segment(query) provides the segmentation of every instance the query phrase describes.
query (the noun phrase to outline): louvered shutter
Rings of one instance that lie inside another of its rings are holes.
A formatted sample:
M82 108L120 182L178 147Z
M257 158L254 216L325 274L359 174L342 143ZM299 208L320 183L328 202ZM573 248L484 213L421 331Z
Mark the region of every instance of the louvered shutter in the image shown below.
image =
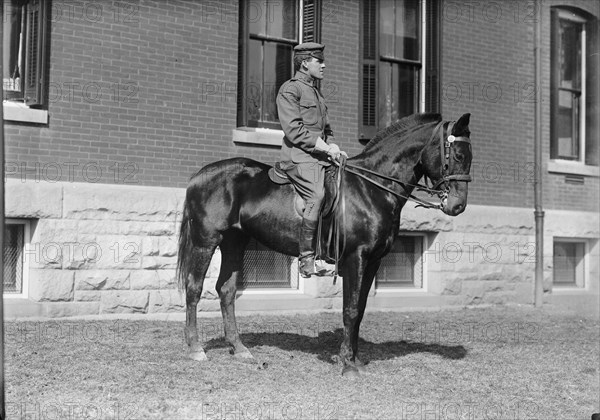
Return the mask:
M302 30L302 42L320 42L321 38L321 0L304 0L302 4L303 27Z
M243 127L247 126L247 115L246 111L247 107L247 88L246 84L248 63L248 25L247 18L248 6L246 1L241 1L239 8L239 21L238 44L238 66L237 89L237 127Z
M46 17L47 2L40 0L32 0L27 4L26 17L26 40L25 63L24 92L25 102L30 106L34 108L41 108L44 104L44 96L46 81L46 75L44 71L44 66L47 59L46 54L46 36L48 19Z
M598 19L590 19L586 24L587 39L586 52L586 123L586 128L585 163L588 165L599 166L600 118L600 52L599 25Z
M426 42L425 73L426 77L425 84L425 111L430 112L441 113L441 101L440 97L441 75L441 11L440 2L436 0L426 2Z
M558 91L560 76L559 58L560 50L560 34L559 30L560 26L558 15L558 11L555 9L551 9L551 52L550 50L551 60L550 101L551 116L550 120L551 142L550 148L551 158L556 158L558 155Z
M360 124L359 127L359 139L364 140L372 138L377 131L377 64L378 60L377 37L377 0L366 0L361 3L362 7L361 25L360 82L359 111Z

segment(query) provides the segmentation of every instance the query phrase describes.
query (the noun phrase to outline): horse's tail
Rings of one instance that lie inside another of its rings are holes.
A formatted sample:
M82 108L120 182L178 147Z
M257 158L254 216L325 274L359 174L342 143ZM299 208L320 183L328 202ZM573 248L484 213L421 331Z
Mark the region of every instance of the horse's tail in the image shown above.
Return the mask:
M185 290L188 277L192 271L193 261L193 253L192 251L193 245L191 233L191 226L192 220L190 217L190 211L187 197L184 202L183 215L180 228L178 250L178 254L176 272L176 276L180 290Z

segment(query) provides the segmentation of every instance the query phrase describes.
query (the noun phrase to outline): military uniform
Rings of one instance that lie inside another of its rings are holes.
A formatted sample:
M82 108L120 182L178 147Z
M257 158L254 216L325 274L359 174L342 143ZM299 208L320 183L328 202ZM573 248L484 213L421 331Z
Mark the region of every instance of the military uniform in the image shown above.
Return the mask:
M284 133L280 166L287 174L299 195L304 199L305 204L299 242L300 254L300 273L306 277L314 270L314 239L319 213L324 200L324 188L325 168L331 164L328 158L334 148L326 142L333 140L333 133L329 123L325 101L319 90L314 85L313 77L300 69L295 73L294 77L286 82L280 87L277 97L277 107L279 119ZM323 62L323 45L315 43L305 43L294 47L295 58L301 60L310 60L311 56ZM339 153L339 148L335 147Z
M298 71L293 78L283 84L280 89L277 98L277 104L279 119L285 134L281 152L281 168L285 171L296 187L299 194L306 202L305 217L311 220L316 220L324 197L324 176L325 166L332 165L323 150L316 148L318 138L326 142L334 136L328 120L327 109L323 96L314 86L310 77L304 73Z

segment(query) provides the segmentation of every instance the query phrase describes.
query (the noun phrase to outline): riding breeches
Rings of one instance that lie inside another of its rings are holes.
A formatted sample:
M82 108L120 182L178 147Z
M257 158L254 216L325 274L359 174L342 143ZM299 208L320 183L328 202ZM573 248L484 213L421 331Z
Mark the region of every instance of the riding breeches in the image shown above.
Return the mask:
M308 220L314 221L318 220L319 213L324 201L325 193L324 181L325 177L325 171L326 167L317 163L297 163L286 169L286 173L300 196L305 202L305 207L303 217Z

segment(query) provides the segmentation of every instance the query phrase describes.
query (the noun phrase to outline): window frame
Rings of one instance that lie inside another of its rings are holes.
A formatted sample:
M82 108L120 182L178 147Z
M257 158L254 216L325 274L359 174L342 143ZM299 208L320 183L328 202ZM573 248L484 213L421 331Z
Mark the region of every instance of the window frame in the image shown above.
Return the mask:
M245 143L254 143L270 145L281 145L281 126L279 122L259 122L255 124L249 121L247 110L247 97L246 93L249 82L249 44L251 39L257 39L255 35L250 34L248 20L245 14L250 0L241 0L239 6L238 62L237 105L236 128L234 132L234 142ZM298 28L296 41L266 36L260 36L259 38L271 42L289 43L292 47L303 42L320 42L321 32L322 0L296 0ZM294 75L293 61L290 66L292 70L288 79ZM262 141L265 136L267 141ZM265 93L263 88L261 95ZM276 140L273 136L277 136Z
M29 220L25 219L12 219L7 218L5 221L5 225L23 225L22 263L22 274L21 293L3 293L3 299L17 299L28 298L29 294L29 257L30 253L28 251L30 248L30 234L31 224Z
M566 6L553 6L550 11L551 16L550 69L550 147L548 165L549 172L599 177L600 173L598 165L598 144L593 141L598 137L600 113L600 108L598 90L598 76L593 76L594 71L598 71L598 59L591 56L588 50L598 44L598 19L579 9ZM581 46L581 87L574 90L580 93L578 127L573 127L573 130L578 129L578 155L572 158L558 155L558 114L559 94L561 90L574 91L560 86L559 53L561 49L561 43L560 34L557 27L561 20L571 21L582 25L580 42Z
M23 58L20 64L21 70L21 91L19 95L9 95L4 90L4 77L3 81L3 96L13 96L3 101L5 105L17 104L22 106L11 106L7 120L15 116L15 110L22 108L28 108L34 110L48 110L48 93L50 42L51 0L27 0L21 7L24 15L23 20L25 27L21 29L24 48L22 52ZM37 28L36 36L32 38L30 30L33 20ZM32 11L38 8L36 16L32 17Z
M384 127L379 126L380 115L379 106L381 99L379 95L379 70L382 63L390 63L390 57L385 57L380 48L380 8L381 4L379 0L366 0L361 3L360 18L360 30L359 39L360 43L359 66L359 96L358 107L359 129L358 138L361 143L365 143ZM415 90L417 97L413 98L415 105L415 112L441 112L441 64L440 53L442 40L441 35L442 15L440 2L433 0L419 0L419 10L420 40L419 44L420 60L395 59L391 61L419 68L416 72L416 83Z
M552 244L552 288L560 290L570 289L577 290L585 290L588 288L589 280L589 263L588 259L589 251L589 241L584 238L564 237L553 237ZM575 283L556 282L556 276L554 260L556 256L554 252L554 248L557 243L568 243L579 244L582 246L581 261L582 266L576 269Z
M394 241L399 240L403 237L412 237L419 238L421 250L420 254L415 253L418 259L421 269L421 275L420 286L415 284L415 279L413 278L412 286L406 285L401 285L381 286L378 281L379 269L374 279L373 283L373 287L377 293L386 292L427 292L427 274L425 253L429 246L427 234L423 232L401 231L394 237ZM383 259L390 257L391 252L382 258Z

